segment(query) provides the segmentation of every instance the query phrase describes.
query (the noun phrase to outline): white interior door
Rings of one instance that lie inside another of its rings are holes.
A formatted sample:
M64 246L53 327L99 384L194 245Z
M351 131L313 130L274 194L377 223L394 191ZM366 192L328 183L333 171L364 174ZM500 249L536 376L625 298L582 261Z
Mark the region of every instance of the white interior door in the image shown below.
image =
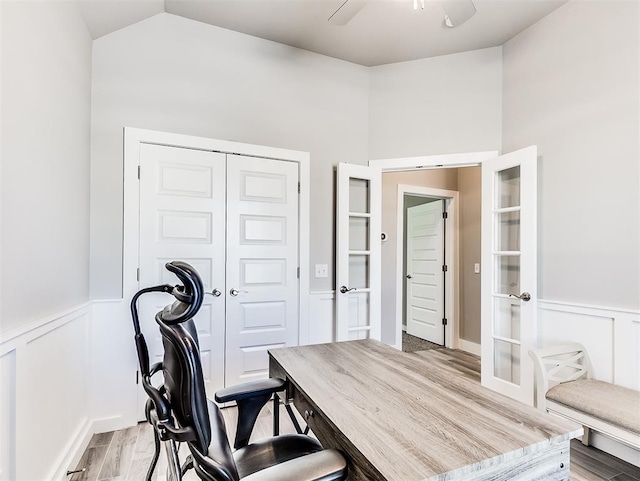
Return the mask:
M407 277L406 281L407 305L407 333L440 345L444 345L444 263L444 200L438 200L407 209Z
M225 155L206 151L146 144L142 144L140 152L140 238L139 285L146 287L165 283L177 285L178 279L163 267L171 260L182 260L192 265L201 275L206 292L210 293L215 289L225 292ZM197 326L206 389L209 396L224 385L225 302L223 296L206 295L202 307L194 319ZM173 300L171 296L159 293L143 295L138 302L141 326L149 347L151 363L162 360L163 350L158 327L154 320L156 313Z
M268 349L298 344L298 163L228 155L227 170L228 179L227 186L227 290L226 385L268 377Z
M336 341L371 338L380 340L381 330L380 310L381 288L381 210L381 169L339 162L337 170L337 236L336 255L337 259L336 272Z
M533 366L527 352L536 346L537 250L536 218L537 214L537 148L533 146L482 163L482 258L484 267L482 277L482 385L527 404L533 405Z

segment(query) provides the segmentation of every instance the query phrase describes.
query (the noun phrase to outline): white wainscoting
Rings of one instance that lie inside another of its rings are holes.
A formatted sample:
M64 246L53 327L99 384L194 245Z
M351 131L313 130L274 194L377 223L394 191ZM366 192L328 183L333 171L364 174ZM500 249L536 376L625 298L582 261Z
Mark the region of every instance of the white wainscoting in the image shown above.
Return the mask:
M538 300L538 347L569 342L581 342L586 348L592 361L595 378L634 389L640 391L640 311L578 304L546 300ZM640 452L616 442L597 433L593 433L592 444L596 447L640 467Z
M306 331L309 334L307 339L301 339L302 343L307 344L315 344L335 342L335 322L336 318L335 311L335 291L315 291L310 293L310 298L309 307L310 305L309 325Z
M640 388L640 311L585 305L546 300L538 300L538 347L569 342L580 342L585 346L591 358L594 369L594 378L639 390Z
M34 323L16 332L5 333L0 345L0 480L49 479L60 481L66 478L66 470L76 465L92 434L122 428L136 423L137 388L135 382L137 363L128 303L122 300L90 302ZM640 390L640 312L636 311L540 300L538 316L539 346L575 340L584 343L593 359L596 377ZM311 293L309 324L301 327L301 344L331 343L335 338L335 291L317 291ZM636 464L640 461L640 453L614 443L596 434L593 441L597 447ZM33 455L33 440L37 440L37 455Z
M128 300L117 299L113 300L94 300L92 304L92 347L91 370L96 374L92 379L91 391L93 420L95 433L105 432L120 429L134 425L138 422L136 373L138 369L138 363L134 340L134 334Z
M91 323L90 304L86 303L61 313L38 320L19 330L5 333L0 344L0 404L1 480L65 480L68 466L75 465L90 439L92 432L92 420L89 395L91 373L89 369L91 353L90 345Z

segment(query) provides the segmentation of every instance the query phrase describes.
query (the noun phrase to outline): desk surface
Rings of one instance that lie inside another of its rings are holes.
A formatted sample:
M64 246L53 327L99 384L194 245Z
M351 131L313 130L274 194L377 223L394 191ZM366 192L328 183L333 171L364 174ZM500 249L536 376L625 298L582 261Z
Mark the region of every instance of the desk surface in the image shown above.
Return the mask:
M543 413L491 391L443 366L425 361L424 357L404 353L376 341L367 340L270 350L272 372L285 374L288 379L312 405L314 411L350 444L346 450L365 457L382 479L393 480L451 479L499 464L508 464L513 460L552 448L581 434L581 428L574 424Z

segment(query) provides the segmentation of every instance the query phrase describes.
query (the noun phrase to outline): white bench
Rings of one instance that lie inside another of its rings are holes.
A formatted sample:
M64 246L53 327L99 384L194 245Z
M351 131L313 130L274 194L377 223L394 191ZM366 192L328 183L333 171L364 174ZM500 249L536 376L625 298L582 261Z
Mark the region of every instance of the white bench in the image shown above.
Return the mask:
M583 444L589 445L590 431L596 431L640 450L640 392L627 388L609 383L592 379L592 364L583 345L576 343L543 348L528 352L534 361L536 372L536 408L574 421L584 426Z

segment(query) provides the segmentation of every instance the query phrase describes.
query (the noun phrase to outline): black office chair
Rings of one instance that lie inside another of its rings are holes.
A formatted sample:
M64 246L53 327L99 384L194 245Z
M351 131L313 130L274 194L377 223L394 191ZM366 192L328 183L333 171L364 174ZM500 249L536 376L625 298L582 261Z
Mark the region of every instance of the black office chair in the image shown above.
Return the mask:
M192 319L202 305L203 287L197 272L185 262L173 261L164 266L179 278L183 285L174 287L165 285L140 290L132 299L131 308L144 389L149 396L146 406L146 417L154 428L156 451L147 475L147 480L151 479L160 451L160 441L164 442L169 461L168 476L170 481L179 481L187 470L193 468L201 479L209 481L283 481L346 480L347 466L344 458L337 450L326 450L313 438L300 434L275 436L249 444L249 437L261 409L274 395L274 435L278 432L277 423L278 399L276 393L284 390L285 384L280 378L247 383L217 391L215 398L220 403L236 401L238 408L238 423L233 453L229 444L222 415L217 405L206 398L196 327ZM160 328L164 349L163 362L149 367L147 346L139 327L136 306L137 298L147 292L164 292L173 294L176 301L157 314L156 321ZM181 466L178 454L178 444L185 441L191 454ZM151 384L151 377L161 370L164 376L164 384L158 389Z

